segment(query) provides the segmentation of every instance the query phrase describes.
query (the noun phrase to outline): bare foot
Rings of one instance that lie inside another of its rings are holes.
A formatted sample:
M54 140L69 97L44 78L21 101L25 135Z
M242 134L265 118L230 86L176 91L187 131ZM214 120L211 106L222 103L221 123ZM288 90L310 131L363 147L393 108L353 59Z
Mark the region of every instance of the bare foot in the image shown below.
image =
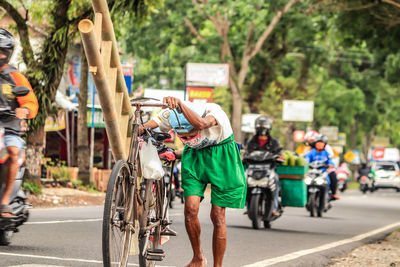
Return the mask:
M188 267L203 267L207 265L207 261L205 257L204 256L203 254L202 258L198 259L193 258L191 262L187 265L185 266Z

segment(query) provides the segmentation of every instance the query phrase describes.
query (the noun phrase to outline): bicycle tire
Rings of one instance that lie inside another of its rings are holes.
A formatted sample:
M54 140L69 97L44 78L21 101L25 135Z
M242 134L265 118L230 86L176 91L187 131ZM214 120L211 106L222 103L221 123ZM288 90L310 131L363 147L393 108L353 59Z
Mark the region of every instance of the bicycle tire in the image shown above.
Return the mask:
M165 195L165 190L164 186L163 179L157 180L146 180L146 183L144 195L144 203L148 203L148 205L146 204L142 215L143 217L139 219L140 229L142 229L147 226L153 221L162 220L163 218L164 201ZM140 251L139 256L139 267L152 267L155 265L155 261L147 259L146 251L151 249L157 249L160 243L162 226L161 224L153 228L150 234L146 249L146 241L147 237L144 232L141 232L139 236L139 247ZM144 248L146 250L144 256L143 254ZM150 192L146 191L150 188Z
M126 262L121 265L126 266L128 262L131 235L130 226L126 227L126 220L125 216L132 216L128 214L125 214L127 210L130 210L129 206L132 204L132 191L134 188L130 181L130 170L128 164L122 160L118 160L112 170L108 184L104 207L102 234L102 241L103 263L104 267L120 266L122 260ZM119 235L119 240L114 240L118 237Z

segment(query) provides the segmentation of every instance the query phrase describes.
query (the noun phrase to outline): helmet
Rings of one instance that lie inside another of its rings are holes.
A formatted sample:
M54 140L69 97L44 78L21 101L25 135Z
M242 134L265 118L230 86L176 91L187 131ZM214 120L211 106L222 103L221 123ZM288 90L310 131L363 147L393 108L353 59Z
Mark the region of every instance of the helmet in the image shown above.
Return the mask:
M309 143L313 143L319 135L320 134L316 131L310 131L306 133L304 137L304 141Z
M10 59L14 50L15 42L15 40L12 34L8 31L2 28L0 28L0 51L4 53L6 56L6 58L2 59L0 59L0 67L1 67L9 62Z
M255 120L255 124L256 134L259 135L267 135L269 136L273 121L269 117L265 115L261 115Z
M319 134L315 139L314 146L318 149L324 149L327 143L328 139L327 137L321 134ZM317 146L317 143L321 143L324 145Z

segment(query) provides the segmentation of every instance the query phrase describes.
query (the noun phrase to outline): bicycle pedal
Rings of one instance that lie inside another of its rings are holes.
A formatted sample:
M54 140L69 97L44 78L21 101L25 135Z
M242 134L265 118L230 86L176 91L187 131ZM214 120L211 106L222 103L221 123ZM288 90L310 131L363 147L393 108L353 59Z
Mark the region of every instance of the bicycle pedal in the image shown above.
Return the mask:
M159 256L147 255L146 258L148 261L162 261L164 258L165 257Z
M146 259L148 260L157 261L161 261L165 258L165 254L163 250L161 249L149 249L147 250Z
M161 232L161 236L176 236L178 235L177 232L168 228L166 228Z

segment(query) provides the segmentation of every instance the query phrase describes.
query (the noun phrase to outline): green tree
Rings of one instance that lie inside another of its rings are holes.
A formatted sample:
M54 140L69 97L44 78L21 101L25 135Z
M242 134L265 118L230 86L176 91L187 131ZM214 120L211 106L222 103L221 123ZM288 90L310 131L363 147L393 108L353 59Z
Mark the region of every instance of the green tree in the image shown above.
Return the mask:
M77 36L77 25L81 19L92 16L93 11L89 0L80 1L72 0L57 0L53 1L49 0L33 1L12 1L0 0L0 7L4 9L9 17L13 20L21 42L22 50L22 58L27 67L26 75L34 90L40 104L39 112L36 118L29 121L30 131L28 138L26 154L27 165L33 178L40 178L40 163L45 140L44 123L48 115L54 113L55 109L52 104L64 70L66 55L69 43ZM129 17L132 18L134 14L139 21L146 17L161 0L143 1L145 0L136 0L134 1L109 1L109 5L116 13L123 14L127 13L128 7L135 12ZM42 38L41 45L38 51L34 51L31 45L31 36L29 31L29 27L41 28ZM20 10L24 10L21 15ZM42 24L45 26L37 27Z

